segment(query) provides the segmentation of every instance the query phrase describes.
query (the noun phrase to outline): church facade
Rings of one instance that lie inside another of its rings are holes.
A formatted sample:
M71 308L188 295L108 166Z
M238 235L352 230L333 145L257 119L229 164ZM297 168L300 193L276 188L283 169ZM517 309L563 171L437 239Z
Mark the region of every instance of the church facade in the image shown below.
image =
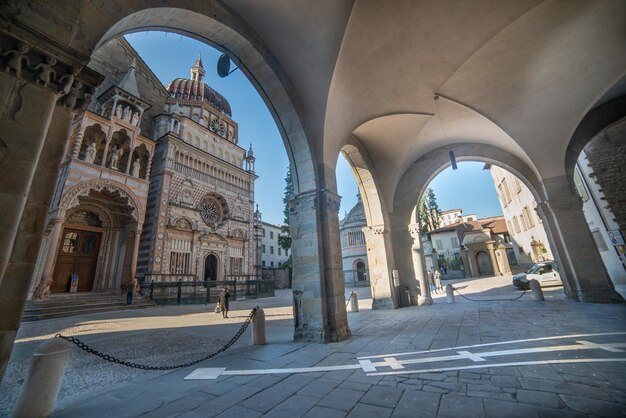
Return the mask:
M95 54L90 65L106 77L93 96L87 111L73 121L72 133L67 141L66 152L60 167L53 200L49 209L46 234L41 249L29 295L38 299L46 298L49 293L98 290L117 291L134 276L142 281L169 280L173 278L223 280L226 275L252 274L256 251L253 238L254 160L252 149L248 151L238 145L238 131L228 101L204 82L205 71L200 57L192 67L189 79L176 79L164 87L123 37L108 43Z

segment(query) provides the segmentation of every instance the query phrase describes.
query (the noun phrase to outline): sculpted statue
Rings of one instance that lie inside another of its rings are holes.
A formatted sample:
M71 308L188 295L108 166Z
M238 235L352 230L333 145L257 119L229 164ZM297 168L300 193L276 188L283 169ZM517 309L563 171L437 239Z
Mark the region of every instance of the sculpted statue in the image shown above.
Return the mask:
M115 169L119 168L118 167L119 160L123 152L121 148L116 145L115 144L110 153L110 168Z
M139 177L140 169L140 159L138 158L136 158L133 162L131 170L131 175L135 177Z
M51 56L47 56L46 59L46 63L41 63L34 67L33 70L39 70L35 78L38 83L47 86L50 82L55 76L55 72L52 67L57 63L57 59Z
M122 108L121 104L118 104L115 111L115 116L120 119L122 118Z
M129 121L130 117L130 108L129 106L125 106L123 109L122 114L122 119L126 121Z
M19 42L17 50L10 50L2 55L6 61L5 72L14 72L17 77L21 77L21 72L23 64L30 65L30 62L28 58L25 54L29 51L30 47L26 43Z
M85 156L84 161L89 163L93 163L95 159L96 155L96 144L94 143L90 143L85 152Z
M76 79L73 86L70 90L68 94L64 97L63 101L66 106L72 108L76 103L79 97L80 91L83 85L81 81L77 80Z
M139 112L132 112L131 124L134 126L138 126L139 124Z
M60 85L60 91L61 97L69 93L74 83L75 75L79 72L75 68L71 68L66 75L62 76L58 81Z

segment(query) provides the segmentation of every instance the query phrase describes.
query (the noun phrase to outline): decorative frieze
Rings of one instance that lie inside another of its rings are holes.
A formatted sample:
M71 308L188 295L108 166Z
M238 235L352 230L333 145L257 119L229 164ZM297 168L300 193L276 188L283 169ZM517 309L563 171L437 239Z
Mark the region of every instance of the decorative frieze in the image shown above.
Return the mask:
M31 83L51 91L58 96L57 104L77 110L84 110L88 105L97 85L101 82L102 78L99 74L87 68L81 71L75 66L68 64L60 57L52 54L21 39L15 37L5 32L0 32L0 70L28 83Z

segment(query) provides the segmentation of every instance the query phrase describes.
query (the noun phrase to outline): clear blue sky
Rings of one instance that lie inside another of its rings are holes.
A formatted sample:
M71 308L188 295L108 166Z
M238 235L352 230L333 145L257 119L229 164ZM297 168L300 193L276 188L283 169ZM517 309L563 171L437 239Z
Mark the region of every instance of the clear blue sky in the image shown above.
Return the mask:
M288 160L284 145L273 118L258 93L240 70L223 79L216 74L216 61L222 53L203 43L177 34L155 31L127 35L126 38L164 85L178 77L189 77L189 69L200 51L206 72L205 82L226 97L231 104L233 119L239 124L239 145L246 148L252 143L255 153L257 175L255 198L266 222L283 223L283 192ZM482 170L483 163L459 162L459 170L446 169L433 180L430 186L435 191L440 209L462 208L465 214L475 213L479 217L498 215L502 213L489 172ZM340 217L354 206L358 189L346 161L340 156L337 165L338 192L342 197Z
M502 211L492 179L490 172L483 169L485 163L475 162L459 162L457 171L449 167L437 175L428 186L433 189L437 198L438 205L441 210L456 208L462 208L464 214L476 214L479 218L491 216L502 215ZM358 189L354 180L347 162L340 156L337 165L337 179L339 193L342 197L342 202L340 218L356 204L356 196Z

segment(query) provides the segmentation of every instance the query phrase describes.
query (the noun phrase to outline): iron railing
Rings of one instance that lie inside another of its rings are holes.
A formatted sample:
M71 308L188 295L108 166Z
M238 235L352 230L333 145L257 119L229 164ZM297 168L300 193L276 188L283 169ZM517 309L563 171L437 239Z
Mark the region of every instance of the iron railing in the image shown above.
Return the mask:
M361 270L353 269L355 270L343 270L344 278L344 285L354 287L363 286L370 286L369 269Z
M231 296L231 300L246 299L253 299L274 296L274 280L259 280L253 279L239 280L210 281L182 281L162 282L154 281L150 283L141 283L141 291L142 295L158 305L177 304L201 304L216 303L219 295L223 287L228 287Z

